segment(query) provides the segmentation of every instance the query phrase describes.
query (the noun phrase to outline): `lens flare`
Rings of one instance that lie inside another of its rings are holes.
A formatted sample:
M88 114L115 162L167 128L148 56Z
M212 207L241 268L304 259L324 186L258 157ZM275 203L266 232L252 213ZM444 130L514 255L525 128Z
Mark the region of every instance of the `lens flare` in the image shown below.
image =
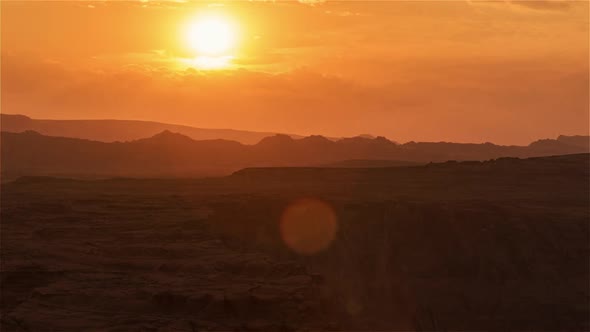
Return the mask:
M337 229L337 218L335 212L329 204L323 201L315 199L300 199L290 204L283 213L280 224L280 230L283 241L290 249L299 254L306 255L312 255L328 248L333 241L335 237Z

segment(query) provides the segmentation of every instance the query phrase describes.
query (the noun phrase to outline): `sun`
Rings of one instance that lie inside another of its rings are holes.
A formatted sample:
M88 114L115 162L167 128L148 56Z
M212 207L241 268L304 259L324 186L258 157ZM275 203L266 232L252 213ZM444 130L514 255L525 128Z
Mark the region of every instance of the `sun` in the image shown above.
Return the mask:
M200 56L227 56L229 52L236 46L236 30L231 21L223 17L217 16L210 16L201 18L190 24L187 33L187 44Z

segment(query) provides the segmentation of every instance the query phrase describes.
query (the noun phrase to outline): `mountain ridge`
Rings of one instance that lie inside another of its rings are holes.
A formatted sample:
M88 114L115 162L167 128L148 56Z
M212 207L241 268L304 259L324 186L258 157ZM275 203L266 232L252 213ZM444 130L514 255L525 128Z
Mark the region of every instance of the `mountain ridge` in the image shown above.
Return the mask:
M363 160L355 165L404 165L408 163L420 164L453 160L463 161L472 160L480 161L506 157L521 158L582 153L587 153L589 149L578 144L581 139L562 135L560 139L539 140L526 146L505 146L488 143L481 144L417 142L398 144L382 137L370 138L358 137L332 141L319 135L296 140L286 135L277 135L264 138L258 144L248 145L226 139L195 140L182 134L165 131L149 137L126 142L104 142L73 138L48 136L32 131L14 133L2 131L1 136L2 176L15 177L29 175L40 175L133 176L138 177L171 176L197 177L226 175L243 168L252 167L296 167L326 165L346 166L346 160ZM577 141L576 145L565 144L569 140Z
M191 126L158 122L154 121L105 119L81 120L74 119L70 120L36 119L21 114L0 114L0 121L2 125L2 131L15 132L22 132L28 130L33 130L45 135L87 139L106 142L127 141L135 140L151 136L166 130L183 134L196 140L223 138L247 144L255 144L263 138L277 134L273 132L262 132L233 129L200 128ZM304 136L293 134L287 134L294 137L299 138Z

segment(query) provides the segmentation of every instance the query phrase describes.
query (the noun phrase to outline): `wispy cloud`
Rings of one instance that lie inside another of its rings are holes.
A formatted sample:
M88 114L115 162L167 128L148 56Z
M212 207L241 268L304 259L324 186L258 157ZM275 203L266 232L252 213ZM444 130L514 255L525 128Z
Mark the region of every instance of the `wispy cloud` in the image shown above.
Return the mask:
M528 0L514 0L510 2L514 5L521 6L535 10L546 10L553 11L557 10L560 11L569 9L571 6L571 1L563 0L538 0L540 1L532 0L534 1Z
M311 5L315 5L324 3L328 0L298 0L299 4L300 3Z
M506 6L506 8L527 9L537 11L562 11L570 9L572 5L575 1L573 0L467 0L467 2L471 4L494 5L499 5Z

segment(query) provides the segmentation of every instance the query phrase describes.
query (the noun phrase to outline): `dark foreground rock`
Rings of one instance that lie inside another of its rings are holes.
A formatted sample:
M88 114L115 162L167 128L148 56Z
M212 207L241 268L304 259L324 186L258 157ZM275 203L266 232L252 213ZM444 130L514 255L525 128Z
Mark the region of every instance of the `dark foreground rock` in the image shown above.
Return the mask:
M577 155L524 160L506 159L482 163L451 163L396 169L249 169L227 178L203 180L142 180L124 179L81 181L50 178L24 178L1 186L2 331L209 331L376 330L590 330L588 319L589 155ZM320 201L332 207L337 217L337 232L328 247L312 255L299 255L286 246L280 226L285 209L301 198Z

